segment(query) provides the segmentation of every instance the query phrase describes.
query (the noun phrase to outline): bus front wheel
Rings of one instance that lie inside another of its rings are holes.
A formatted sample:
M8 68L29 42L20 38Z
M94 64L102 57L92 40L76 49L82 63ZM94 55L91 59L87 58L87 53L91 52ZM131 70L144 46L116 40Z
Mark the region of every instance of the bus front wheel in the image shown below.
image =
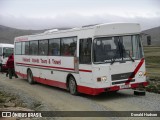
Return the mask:
M34 82L33 75L31 70L28 70L27 73L27 79L30 84L33 84Z
M78 94L77 89L77 85L75 80L74 77L70 76L69 79L68 84L69 90L72 95L77 95Z

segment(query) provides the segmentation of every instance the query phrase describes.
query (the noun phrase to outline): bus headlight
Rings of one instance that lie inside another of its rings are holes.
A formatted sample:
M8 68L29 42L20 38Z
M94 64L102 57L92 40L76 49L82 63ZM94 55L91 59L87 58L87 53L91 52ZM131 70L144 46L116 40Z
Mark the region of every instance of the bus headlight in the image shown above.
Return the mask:
M97 80L97 82L106 82L107 80L107 76L101 76L103 77L98 77Z
M141 70L138 74L140 78L141 77L144 75L142 71Z
M101 77L101 80L105 82L107 81L107 77L106 76L102 76L104 77Z

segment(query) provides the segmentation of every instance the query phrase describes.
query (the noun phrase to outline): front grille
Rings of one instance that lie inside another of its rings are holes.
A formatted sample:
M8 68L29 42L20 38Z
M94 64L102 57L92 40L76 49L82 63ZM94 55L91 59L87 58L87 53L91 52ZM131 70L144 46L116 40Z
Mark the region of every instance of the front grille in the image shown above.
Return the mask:
M129 81L127 80L123 80L125 81L120 81L112 82L112 85L121 84ZM130 82L135 82L135 79L131 79L133 80L130 80Z
M115 74L111 75L111 80L114 81L120 80L127 79L132 76L132 78L134 78L133 74L134 76L133 72L127 72L129 73L125 73Z

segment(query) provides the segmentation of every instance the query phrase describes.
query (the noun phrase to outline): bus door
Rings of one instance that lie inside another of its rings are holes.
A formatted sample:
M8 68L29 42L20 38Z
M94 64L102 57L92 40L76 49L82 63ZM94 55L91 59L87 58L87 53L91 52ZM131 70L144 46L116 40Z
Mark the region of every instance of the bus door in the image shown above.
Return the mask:
M84 39L80 39L79 54L79 67L80 81L84 83L92 83L92 74L91 70L92 72L91 57L91 52L92 38L86 38Z

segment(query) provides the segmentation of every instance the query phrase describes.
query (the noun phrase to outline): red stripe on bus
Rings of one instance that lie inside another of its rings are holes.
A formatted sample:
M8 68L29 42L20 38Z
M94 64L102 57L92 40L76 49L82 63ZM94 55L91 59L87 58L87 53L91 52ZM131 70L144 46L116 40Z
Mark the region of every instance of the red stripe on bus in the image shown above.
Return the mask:
M125 84L129 84L130 82L135 76L141 67L144 62L144 58L143 57L137 66L134 71L128 79Z
M23 74L19 72L16 72L17 75L22 77L23 78L27 78L27 74Z
M66 84L67 83L60 82L55 80L51 80L38 77L34 77L34 80L37 82L48 85L53 86L59 87L60 88L67 89Z
M92 95L97 95L104 92L109 92L114 91L121 90L120 86L113 86L105 88L94 88L83 86L78 85L77 88L78 92L87 94ZM125 89L136 88L140 85L147 86L148 84L148 82L143 82L139 83L135 83L131 84L131 87L127 88L122 88Z
M91 95L97 95L103 92L105 92L105 89L103 88L94 88L83 86L78 85L77 87L77 91L81 93L83 93Z
M35 66L49 68L53 68L58 69L71 70L75 70L72 68L67 68L61 67L49 66L41 65L33 64L29 64L16 62L16 64L19 64L29 66Z
M84 72L92 72L92 70L89 70L79 69L79 71Z
M36 82L48 85L53 86L55 86L61 88L66 89L66 83L60 82L55 80L51 80L38 77L34 77L36 76L33 77ZM16 72L17 75L22 77L23 78L27 78L27 74L19 73L21 72Z
M115 91L120 90L120 87L118 86L113 86L105 88L93 88L85 86L77 85L77 90L78 92L87 94L92 95L97 95L104 92ZM59 88L67 89L66 83L61 82L53 80L46 79L38 77L35 77L34 75L34 80L40 83L52 86L61 87ZM131 84L131 87L129 88L137 88L139 85L140 84L144 86L147 86L148 84L148 82L143 82L139 83L135 83ZM28 75L19 72L15 72L18 73L16 74L22 77L24 77L25 75L25 77Z
M59 69L68 70L72 70L73 72L74 68L66 68L62 67L48 66L41 65L33 64L29 64L17 62L15 63L18 64L28 66L35 66L49 68ZM92 70L79 69L79 71L84 72L92 72Z

